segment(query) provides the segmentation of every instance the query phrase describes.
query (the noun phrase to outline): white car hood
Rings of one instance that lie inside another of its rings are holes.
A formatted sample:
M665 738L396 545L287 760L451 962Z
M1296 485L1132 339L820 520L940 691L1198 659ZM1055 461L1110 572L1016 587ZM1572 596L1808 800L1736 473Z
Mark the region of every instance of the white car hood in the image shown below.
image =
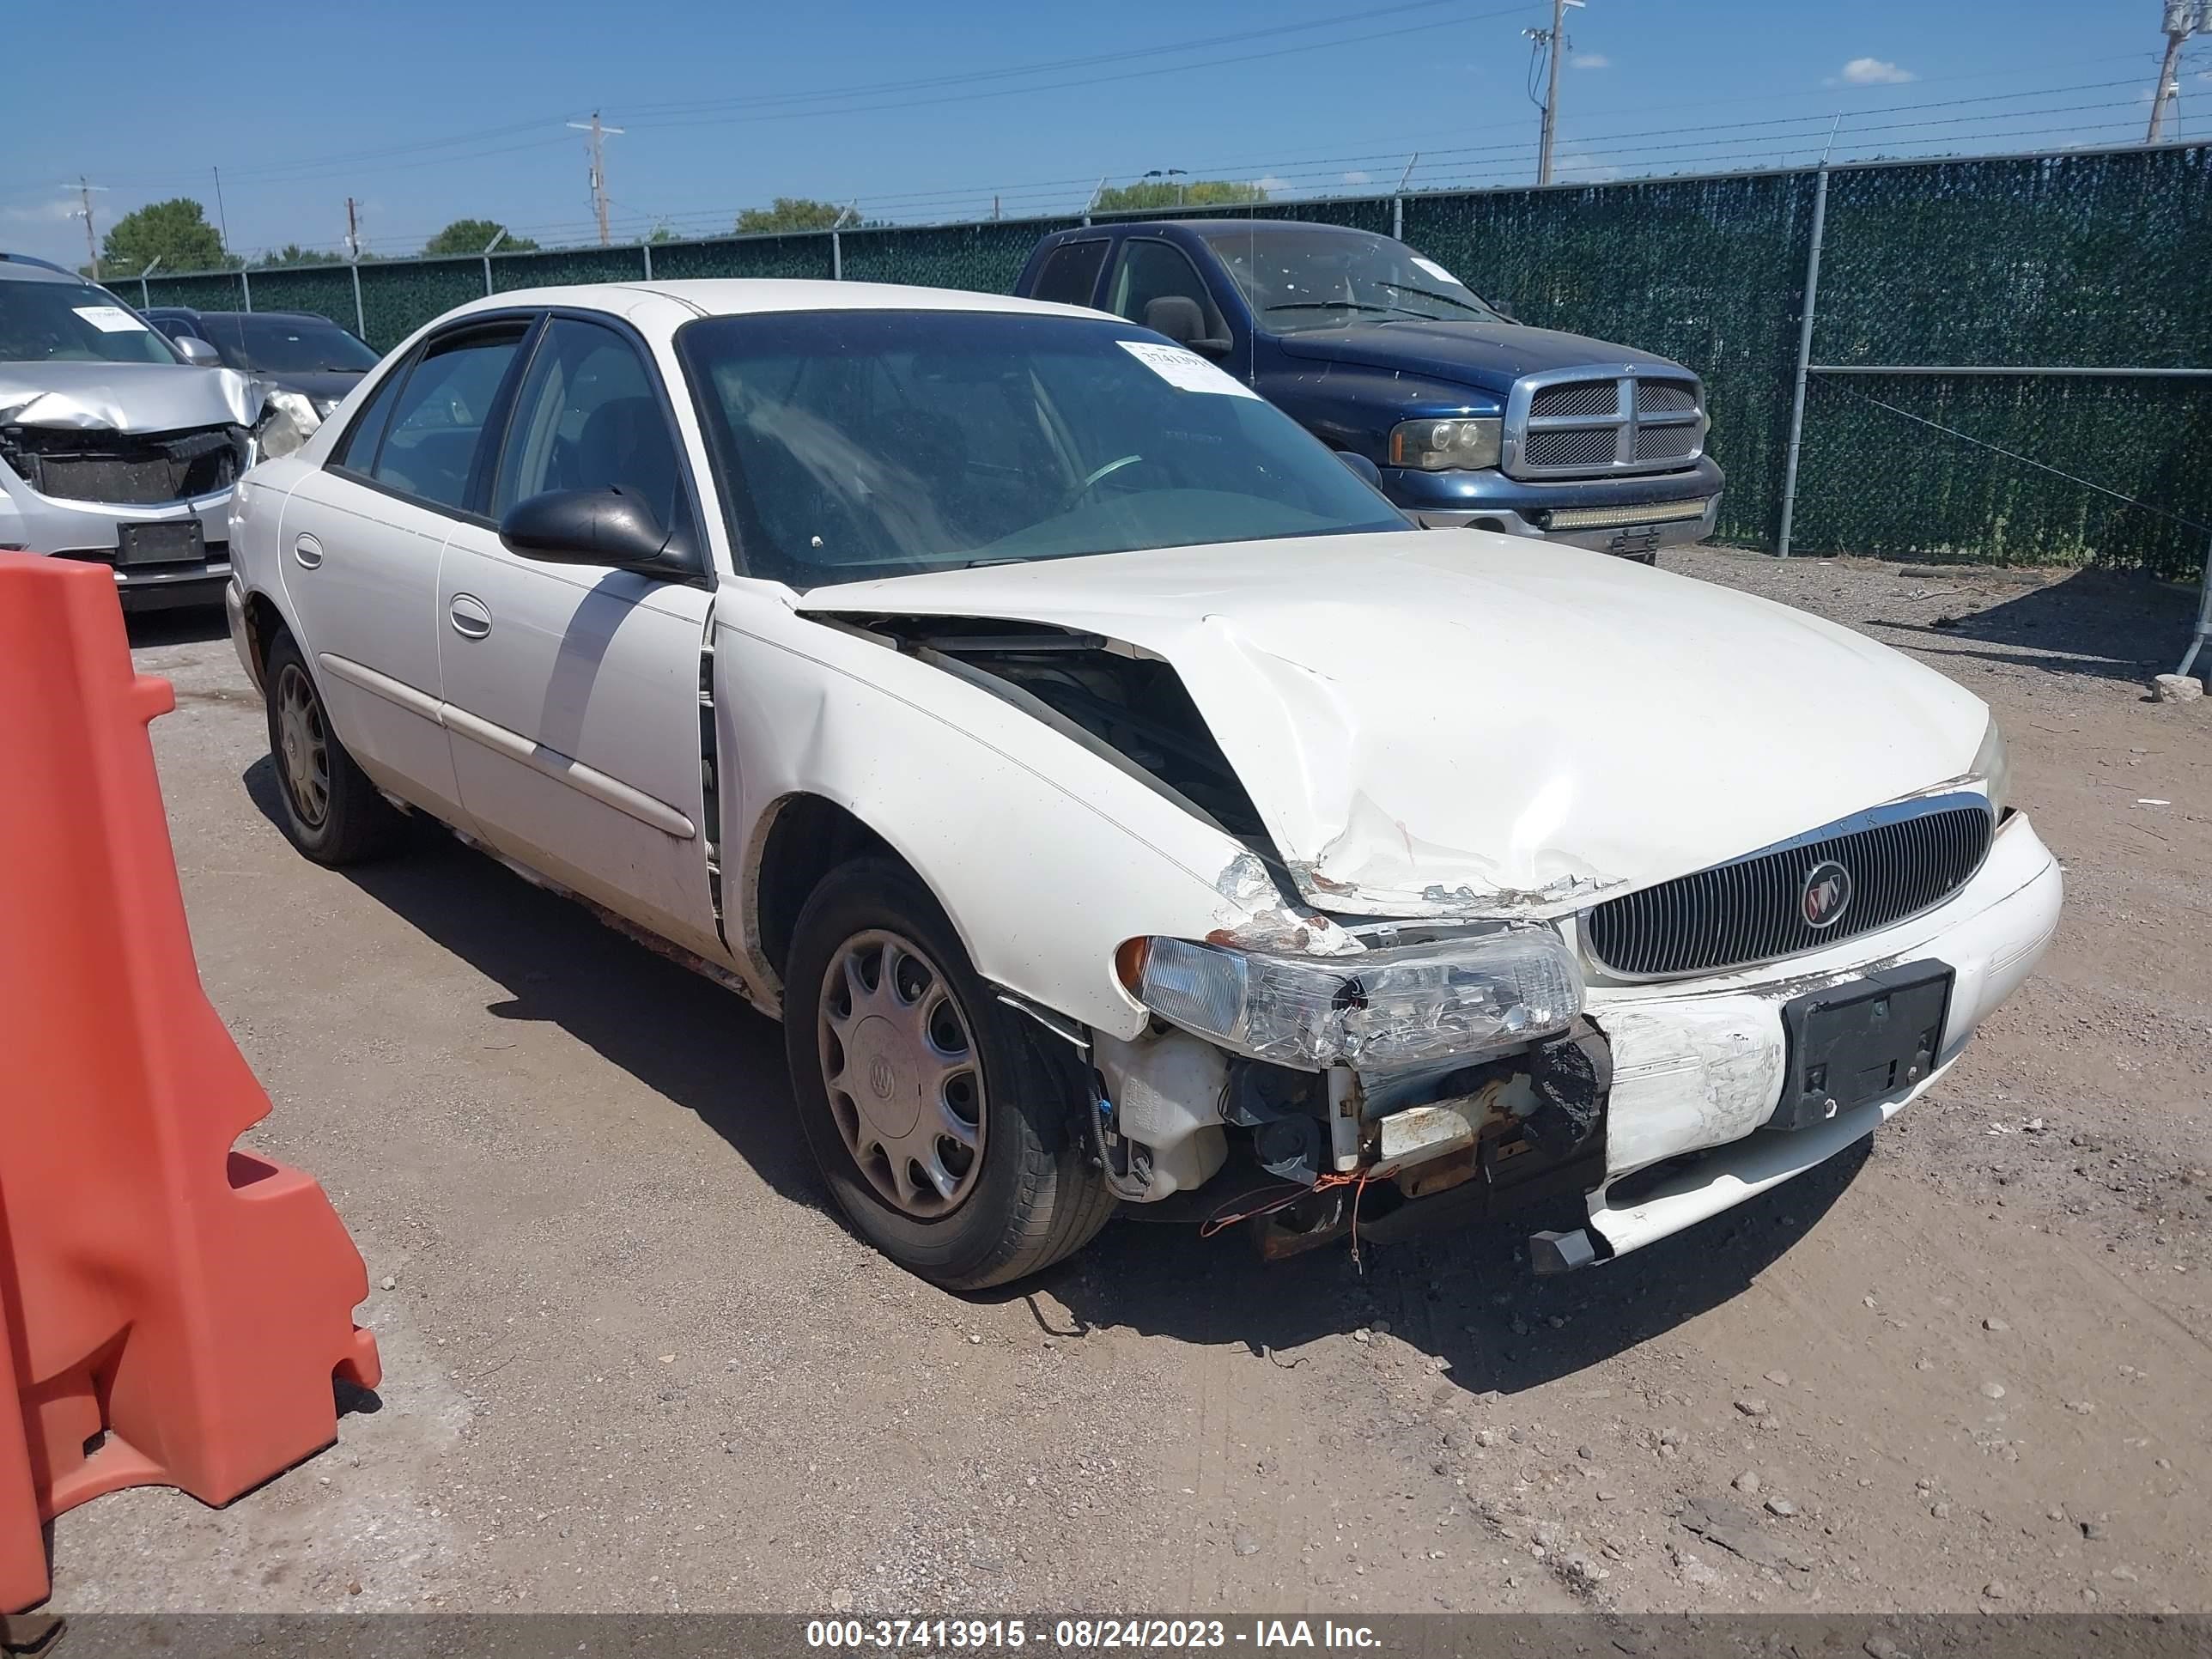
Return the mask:
M258 419L265 394L245 376L228 368L144 362L127 363L64 360L0 363L0 419L11 425L70 429L155 433L223 424L251 425Z
M1329 537L1166 550L932 573L811 590L797 607L813 616L957 616L1054 624L1121 641L1171 663L1235 768L1309 903L1336 914L1405 916L1556 914L1716 864L1960 778L1971 767L1989 718L1981 700L1901 654L1852 631L1767 600L1592 553L1468 530Z

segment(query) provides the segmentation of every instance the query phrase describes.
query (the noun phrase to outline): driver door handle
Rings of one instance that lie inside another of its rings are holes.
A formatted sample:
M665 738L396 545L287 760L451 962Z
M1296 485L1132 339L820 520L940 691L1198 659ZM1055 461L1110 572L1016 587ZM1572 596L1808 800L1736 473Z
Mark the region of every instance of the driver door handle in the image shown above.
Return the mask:
M464 636L471 639L483 639L488 635L492 628L492 617L488 607L479 599L467 593L456 593L449 603L449 618L454 629Z

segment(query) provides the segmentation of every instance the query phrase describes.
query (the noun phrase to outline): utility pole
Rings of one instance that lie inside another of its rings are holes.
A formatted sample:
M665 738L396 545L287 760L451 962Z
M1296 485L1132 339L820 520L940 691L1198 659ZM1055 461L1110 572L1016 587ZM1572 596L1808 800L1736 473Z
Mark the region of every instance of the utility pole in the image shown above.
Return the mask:
M95 231L91 193L96 191L103 191L107 187L90 185L81 174L77 188L81 206L71 216L80 216L84 222L88 247L88 268L92 280L96 283L100 280L100 259L98 241Z
M603 140L605 137L622 134L625 130L603 125L598 111L594 110L588 124L572 122L566 124L570 127L589 132L590 182L598 231L599 243L603 247L610 245L608 211L609 204L605 185Z
M1559 96L1559 75L1561 62L1568 44L1565 32L1565 14L1568 7L1583 7L1586 0L1553 0L1553 21L1550 29L1532 28L1522 31L1547 58L1547 88L1542 105L1537 182L1540 185L1551 184Z
M349 196L346 201L348 229L346 236L346 246L349 262L357 262L359 258L359 241L357 231L357 212L356 198Z
M2159 143L2169 105L2174 106L2178 125L2179 69L2180 55L2187 40L2195 33L2212 32L2212 6L2205 0L2166 0L2162 22L2167 42L2154 93L2145 143Z

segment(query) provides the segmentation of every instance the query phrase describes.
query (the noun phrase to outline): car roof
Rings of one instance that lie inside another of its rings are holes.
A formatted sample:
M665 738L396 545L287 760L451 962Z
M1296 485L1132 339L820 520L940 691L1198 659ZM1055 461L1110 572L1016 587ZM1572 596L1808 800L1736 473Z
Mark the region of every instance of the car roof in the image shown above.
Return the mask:
M1202 235L1225 227L1266 234L1294 232L1318 232L1371 236L1379 233L1316 221L1252 217L1226 214L1200 218L1167 219L1150 218L1111 220L1089 227L1056 233L1062 239L1073 239L1110 230L1129 231L1176 229Z
M799 311L935 310L1062 316L1097 321L1098 313L1087 308L953 289L812 279L708 279L586 284L513 290L476 300L449 314L561 306L635 315L641 301L661 300L700 317Z
M58 265L31 256L0 252L0 278L84 286L87 279Z

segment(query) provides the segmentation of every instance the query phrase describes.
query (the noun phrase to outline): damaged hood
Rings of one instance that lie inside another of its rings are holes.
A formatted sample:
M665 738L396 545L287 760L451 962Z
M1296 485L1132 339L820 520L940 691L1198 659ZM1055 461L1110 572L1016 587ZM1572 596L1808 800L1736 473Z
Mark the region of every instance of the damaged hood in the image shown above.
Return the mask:
M0 424L76 430L156 433L222 424L252 425L258 417L264 394L242 374L228 368L177 364L50 362L0 362Z
M811 590L798 603L803 615L963 617L1052 624L1121 641L1172 665L1221 745L1309 902L1337 914L1407 916L1553 914L1717 864L1962 775L1973 761L1988 718L1979 699L1901 654L1841 626L1737 592L1596 554L1468 530L1328 537L1127 553L933 573Z

